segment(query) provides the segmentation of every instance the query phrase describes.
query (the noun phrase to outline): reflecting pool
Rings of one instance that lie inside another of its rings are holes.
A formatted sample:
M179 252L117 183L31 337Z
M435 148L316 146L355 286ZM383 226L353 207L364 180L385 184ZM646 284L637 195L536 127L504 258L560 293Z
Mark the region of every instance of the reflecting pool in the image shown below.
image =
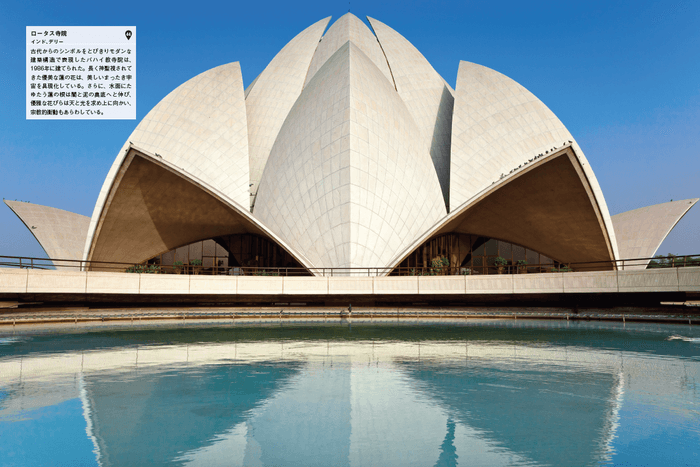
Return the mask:
M54 332L0 332L0 466L61 465L135 466L140 465L215 466L476 466L700 465L700 331L697 326L549 321L466 321L402 325L351 322L246 324L224 327L155 326L148 329L110 329Z

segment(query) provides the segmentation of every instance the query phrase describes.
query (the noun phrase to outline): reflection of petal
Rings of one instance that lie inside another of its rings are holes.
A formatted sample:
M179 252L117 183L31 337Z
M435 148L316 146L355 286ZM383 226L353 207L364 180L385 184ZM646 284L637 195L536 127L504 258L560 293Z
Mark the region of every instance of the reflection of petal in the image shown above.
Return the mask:
M457 454L464 458L478 452L492 457L515 456L521 459L530 459L534 465L570 465L571 458L581 465L594 465L607 454L606 442L613 410L610 402L618 385L617 375L607 368L578 368L557 363L553 365L539 359L515 359L521 349L528 351L528 347L513 346L510 356L492 361L474 361L453 365L436 362L397 362L397 367L422 391L423 395L460 422L469 436L465 439L463 434L455 434L454 444Z
M317 267L370 267L385 264L414 238L446 213L437 177L427 153L419 152L415 144L416 126L397 93L369 58L351 42L347 42L323 66L304 90L291 111L277 138L264 173L255 207L256 216L296 250L303 251Z
M405 377L402 366L387 362L383 357L377 366L355 365L352 370L351 414L352 428L350 435L350 466L432 466L440 455L440 447L443 441L447 417L442 409L418 390L415 380ZM386 350L395 350L394 346L385 346L392 348Z
M598 204L580 162L571 146L532 162L478 194L454 210L392 262L394 267L426 240L444 233L457 232L496 238L529 248L562 262L608 262L589 266L594 269L613 269L610 260L614 259L612 247L614 240L609 237Z
M458 456L454 445L455 439L455 422L450 418L448 418L447 425L447 431L443 442L440 448L440 455L436 464L435 467L456 467Z
M264 467L264 465L261 461L262 451L260 444L255 439L252 435L252 431L250 420L246 424L246 442L243 463L244 467Z
M79 376L79 392L83 410L83 416L86 422L86 433L93 445L93 451L97 464L101 466L101 454L99 445L95 436L94 437L90 402L86 391L84 377L82 371Z
M93 431L99 444L103 463L110 465L134 465L135 460L140 465L170 465L184 454L193 462L199 457L214 456L219 449L236 448L228 453L231 461L243 458L247 434L244 427L251 413L271 398L301 371L302 364L273 362L265 364L229 364L224 365L143 367L126 375L102 374L86 374L86 392L90 402Z
M502 446L498 443L493 441L484 433L460 421L455 427L455 437L454 442L457 455L470 465L475 465L483 466L487 465L498 466L533 465L533 462L517 453L510 451L507 446Z
M324 363L315 362L307 364L302 372L287 381L286 385L249 414L245 465L273 466L278 465L319 466L347 466L352 428L351 421L351 365L342 357L325 357ZM327 371L332 361L332 371Z
M654 255L665 238L685 214L698 202L698 198L675 201L639 208L612 216L617 242L621 258L648 258ZM625 269L645 269L650 260L643 260L631 264L625 263Z
M251 233L263 236L279 244L306 267L311 266L294 253L250 214L246 208L234 202L212 187L157 157L135 148L131 148L119 169L118 175L109 190L105 207L97 221L94 235L89 251L88 259L94 261L112 261L130 263L138 263L163 252L197 241L223 235L242 233Z
M604 443L606 450L604 457L607 462L611 462L614 451L614 444L620 424L620 411L624 404L625 388L625 377L621 364L617 377L617 384L612 392L610 399L611 399L612 410L606 427Z
M197 448L191 451L185 453L173 462L182 462L184 466L205 466L209 467L224 466L248 466L252 464L243 461L247 448L247 422L241 422L226 432L217 436L212 444Z
M43 248L49 258L72 259L81 260L90 221L89 217L46 206L23 202L4 200L5 204L20 218ZM68 266L77 266L79 263L64 263Z

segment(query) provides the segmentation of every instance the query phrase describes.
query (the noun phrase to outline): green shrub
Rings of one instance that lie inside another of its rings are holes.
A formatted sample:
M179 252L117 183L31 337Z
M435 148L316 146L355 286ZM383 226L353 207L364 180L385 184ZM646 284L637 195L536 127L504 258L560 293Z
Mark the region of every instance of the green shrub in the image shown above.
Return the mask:
M267 271L263 269L262 270L258 270L254 272L254 275L259 276L279 276L279 272L273 271Z

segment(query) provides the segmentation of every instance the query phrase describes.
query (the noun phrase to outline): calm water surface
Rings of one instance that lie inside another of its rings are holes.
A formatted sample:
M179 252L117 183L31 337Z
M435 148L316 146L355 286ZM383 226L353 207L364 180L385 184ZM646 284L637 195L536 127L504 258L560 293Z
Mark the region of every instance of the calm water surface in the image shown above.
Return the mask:
M517 320L439 324L387 325L358 323L245 325L226 327L168 327L71 332L0 334L0 465L203 466L479 466L700 465L700 329L689 326L550 322Z

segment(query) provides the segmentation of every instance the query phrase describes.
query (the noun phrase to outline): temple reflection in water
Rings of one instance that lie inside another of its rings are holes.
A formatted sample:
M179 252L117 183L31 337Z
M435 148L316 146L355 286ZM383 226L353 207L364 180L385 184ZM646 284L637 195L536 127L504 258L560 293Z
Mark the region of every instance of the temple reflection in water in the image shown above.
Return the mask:
M551 342L544 328L465 328L463 334L429 331L422 337L406 328L390 339L376 328L357 326L331 330L323 340L319 331L308 339L293 338L298 331L272 329L268 339L241 339L246 333L232 330L225 341L225 330L196 342L179 331L133 332L63 336L6 338L0 349L0 440L2 458L18 460L51 459L51 438L43 438L31 454L23 452L29 442L17 439L23 434L40 433L53 415L74 437L72 451L93 464L108 466L143 464L154 465L422 465L596 465L612 462L625 423L623 405L636 404L655 393L679 403L696 404L700 363L686 359L694 344L666 340L666 334L636 350L619 338L624 333L614 329L596 333L598 340L585 342L580 334L559 332L560 342ZM153 343L155 335L168 345ZM268 331L258 328L257 336Z

